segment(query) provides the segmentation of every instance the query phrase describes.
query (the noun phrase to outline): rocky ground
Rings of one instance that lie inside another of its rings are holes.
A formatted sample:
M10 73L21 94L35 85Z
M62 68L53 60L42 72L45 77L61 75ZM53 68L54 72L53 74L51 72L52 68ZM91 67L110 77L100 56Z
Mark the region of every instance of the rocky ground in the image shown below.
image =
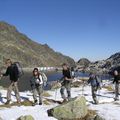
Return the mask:
M99 103L98 105L94 105L92 102L91 91L91 87L87 85L88 86L83 86L83 84L81 80L79 80L78 79L77 84L81 84L78 86L73 86L71 92L72 90L72 98L74 98L71 102L64 104L61 105L62 100L60 94L60 88L56 89L56 87L52 88L54 89L49 91L44 92L43 97L43 105L41 106L37 105L33 107L32 105L33 97L32 99L32 94L30 91L26 92L22 92L20 93L22 100L22 104L23 105L19 106L16 104L15 103L16 100L15 99L14 93L12 93L12 99L13 103L9 106L5 106L4 104L6 101L6 90L5 90L2 88L1 87L0 94L1 92L0 103L0 114L1 120L16 120L20 117L22 116L22 118L26 115L30 115L34 118L27 119L27 118L24 120L54 120L58 119L58 117L62 116L62 115L65 116L67 112L67 116L71 116L71 118L81 114L85 117L84 120L94 120L93 117L98 117L94 119L99 120L104 120L102 119L109 120L119 120L120 114L119 115L120 107L120 101L116 102L114 102L114 86L108 81L104 81L103 84L102 90L99 90L97 94L98 94L97 98L98 96ZM51 115L48 116L48 110L52 110L51 109L55 111L55 113ZM60 111L62 110L61 109L65 111L62 113ZM86 119L86 116L90 116L88 117ZM65 110L70 110L68 113L68 111ZM77 110L76 108L77 105ZM68 108L70 109L65 109ZM61 115L60 114L58 113L61 113ZM65 113L65 115L63 114L64 113ZM54 117L49 117L52 116ZM89 118L92 117L91 119Z

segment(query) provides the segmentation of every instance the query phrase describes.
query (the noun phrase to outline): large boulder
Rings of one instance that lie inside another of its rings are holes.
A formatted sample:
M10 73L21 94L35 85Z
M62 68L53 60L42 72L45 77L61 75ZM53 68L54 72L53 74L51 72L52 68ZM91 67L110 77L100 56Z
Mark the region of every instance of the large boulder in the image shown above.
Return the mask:
M17 119L18 120L34 120L34 118L30 115L25 115L27 116L22 116Z
M85 97L79 97L77 98L76 98L68 102L58 106L52 109L48 110L48 116L51 116L57 118L59 120L64 120L62 119L67 120L71 120L80 119L84 118L87 114L88 112L86 104L86 100Z

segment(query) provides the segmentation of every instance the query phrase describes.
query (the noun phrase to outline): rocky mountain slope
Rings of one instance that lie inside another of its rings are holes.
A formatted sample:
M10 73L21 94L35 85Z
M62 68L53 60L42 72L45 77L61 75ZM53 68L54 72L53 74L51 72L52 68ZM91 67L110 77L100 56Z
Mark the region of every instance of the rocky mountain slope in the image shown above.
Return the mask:
M79 65L85 67L89 66L89 65L91 62L86 58L82 58L76 63Z
M0 66L1 66L6 58L10 58L14 61L17 61L21 62L24 67L28 67L43 66L59 66L63 63L67 63L72 66L76 64L75 63L73 59L67 56L65 56L60 53L56 52L52 49L46 44L45 45L39 44L33 41L25 35L19 32L16 28L16 27L11 25L7 23L2 21L1 23L0 21Z
M109 72L110 69L115 68L119 66L120 66L120 52L119 52L117 53L116 53L110 56L108 59L99 61L96 62L91 64L89 67L89 69L91 65L91 68L94 68L94 70L104 72Z

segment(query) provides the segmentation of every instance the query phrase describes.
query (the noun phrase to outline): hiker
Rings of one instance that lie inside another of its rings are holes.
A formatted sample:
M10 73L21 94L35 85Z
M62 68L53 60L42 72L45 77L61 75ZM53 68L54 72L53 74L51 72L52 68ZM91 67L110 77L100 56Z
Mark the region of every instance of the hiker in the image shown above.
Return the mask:
M88 84L91 84L92 97L94 101L95 104L98 104L97 95L96 96L98 89L100 89L101 88L100 83L101 83L100 80L96 74L92 73L90 73L90 78L89 76Z
M42 73L39 72L38 68L34 68L33 72L33 76L31 80L30 81L31 86L33 93L33 97L34 101L33 106L38 104L36 103L38 102L37 99L37 93L39 96L39 105L42 105L42 100L43 86L44 83L43 78L44 80Z
M71 98L71 83L72 79L69 67L68 68L67 64L64 64L62 65L63 69L63 76L60 80L61 86L60 92L63 99L63 102L66 102L68 99L68 102ZM67 98L64 93L64 92L66 88L67 94Z
M7 102L4 104L10 104L11 98L11 94L12 90L14 90L17 101L18 105L19 104L21 103L21 99L20 98L18 86L19 75L18 66L17 68L16 64L12 63L12 62L9 58L8 60L7 58L6 63L7 68L6 73L2 74L1 77L4 76L9 76L11 81L11 82L8 88L7 93Z
M119 100L119 90L120 78L120 74L116 69L114 72L114 79L113 83L115 83L115 96L114 100L117 101Z

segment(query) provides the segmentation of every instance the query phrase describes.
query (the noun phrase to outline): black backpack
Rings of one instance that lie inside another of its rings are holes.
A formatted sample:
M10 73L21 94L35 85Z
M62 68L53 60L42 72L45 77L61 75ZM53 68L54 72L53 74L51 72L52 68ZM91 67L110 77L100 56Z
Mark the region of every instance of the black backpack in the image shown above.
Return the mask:
M18 62L13 63L17 66L18 70L18 77L20 77L24 75L24 74L21 64Z

